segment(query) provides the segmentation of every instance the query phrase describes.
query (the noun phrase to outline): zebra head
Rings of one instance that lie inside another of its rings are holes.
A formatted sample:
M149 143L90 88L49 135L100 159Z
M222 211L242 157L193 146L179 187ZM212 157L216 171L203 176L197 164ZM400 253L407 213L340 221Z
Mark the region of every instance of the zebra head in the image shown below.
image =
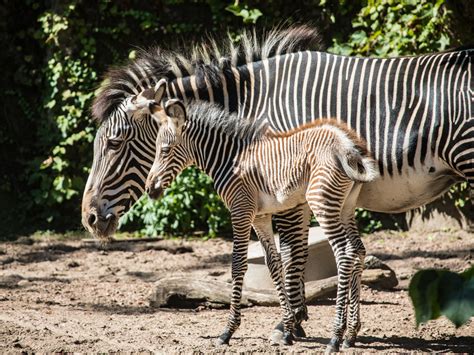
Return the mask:
M187 120L185 107L181 101L176 99L166 101L164 109L156 105L152 107L151 117L158 122L160 126L156 141L156 150L155 159L146 182L146 191L152 199L156 199L160 197L164 191L176 177L179 173L192 163L192 159L187 152L183 144L182 134L183 126Z
M155 153L155 143L158 126L155 121L149 118L150 109L162 100L166 86L166 80L160 80L153 88L149 88L136 95L127 97L117 107L108 119L103 122L97 132L94 143L94 154L92 168L85 187L82 203L82 222L85 228L96 237L104 241L110 240L118 225L118 220L144 192L146 176L152 164Z

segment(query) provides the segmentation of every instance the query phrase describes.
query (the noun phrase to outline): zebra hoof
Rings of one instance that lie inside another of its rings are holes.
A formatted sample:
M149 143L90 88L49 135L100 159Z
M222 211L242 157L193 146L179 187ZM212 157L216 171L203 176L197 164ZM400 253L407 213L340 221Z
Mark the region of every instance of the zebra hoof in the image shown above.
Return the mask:
M294 332L296 337L299 338L306 338L306 333L301 324L297 324L296 323Z
M283 342L284 334L283 330L278 329L278 325L272 332L271 336L270 337L270 341L271 345L279 345Z
M277 345L281 344L282 341L284 336L284 326L282 322L279 322L272 332L271 336L270 337L270 341L271 345Z
M279 329L275 328L272 333L270 338L270 342L272 346L285 345L283 346L293 345L294 341L294 337L292 333L290 332L285 332Z
M351 348L355 346L355 338L351 338L353 339L345 339L342 345L342 348L345 349Z
M292 333L290 332L285 332L283 336L282 340L280 344L283 345L290 346L288 345L293 345L294 341L294 337Z
M325 354L329 354L339 352L340 344L340 340L339 342L336 338L332 338L328 345L327 346L325 352Z
M231 339L231 333L227 330L219 336L216 341L215 344L217 346L229 345L230 337Z

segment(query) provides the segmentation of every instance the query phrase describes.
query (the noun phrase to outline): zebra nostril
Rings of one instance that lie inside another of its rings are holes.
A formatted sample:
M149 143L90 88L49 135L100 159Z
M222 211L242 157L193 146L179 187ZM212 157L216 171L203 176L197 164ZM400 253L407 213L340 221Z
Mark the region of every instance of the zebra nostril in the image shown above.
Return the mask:
M94 226L96 224L97 220L97 215L93 212L89 214L88 219L88 223L90 226Z

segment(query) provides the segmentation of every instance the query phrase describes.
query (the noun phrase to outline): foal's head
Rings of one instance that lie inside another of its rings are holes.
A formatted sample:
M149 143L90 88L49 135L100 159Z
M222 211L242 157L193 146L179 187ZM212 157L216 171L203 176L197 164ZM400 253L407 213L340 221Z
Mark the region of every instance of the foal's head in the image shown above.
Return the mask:
M151 106L151 117L157 121L160 125L156 143L156 153L154 162L147 179L146 184L146 192L154 199L159 198L163 192L171 183L181 171L191 164L191 158L183 146L183 127L186 122L187 118L185 107L181 101L176 99L172 99L167 101L163 109L158 105Z

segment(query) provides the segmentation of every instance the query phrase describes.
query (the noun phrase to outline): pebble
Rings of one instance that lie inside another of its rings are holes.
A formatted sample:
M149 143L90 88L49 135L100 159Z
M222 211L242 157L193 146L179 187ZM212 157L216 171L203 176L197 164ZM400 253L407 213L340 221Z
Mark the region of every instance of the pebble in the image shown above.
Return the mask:
M30 282L30 281L26 279L23 279L21 280L16 284L21 287L21 286L25 286L29 284Z

